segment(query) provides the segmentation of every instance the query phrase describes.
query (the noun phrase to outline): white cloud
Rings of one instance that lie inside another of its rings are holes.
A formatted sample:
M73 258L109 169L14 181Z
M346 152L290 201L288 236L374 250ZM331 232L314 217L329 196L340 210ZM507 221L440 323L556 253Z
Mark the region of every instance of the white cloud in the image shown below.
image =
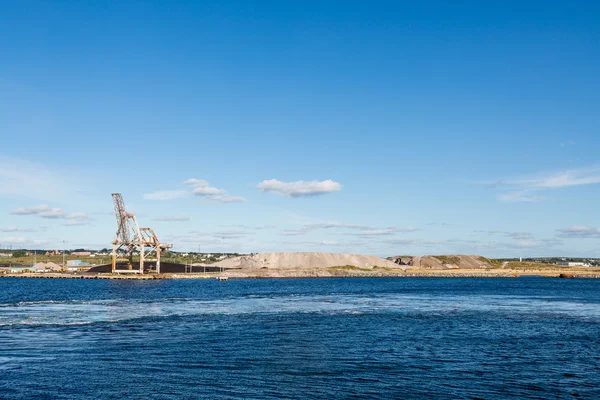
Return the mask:
M559 237L566 238L600 238L600 228L597 228L585 226L574 226L564 229L559 229Z
M188 186L189 190L166 190L145 194L143 197L150 200L168 200L186 197L190 195L198 196L211 201L226 203L246 202L245 198L238 196L232 196L228 194L227 190L210 186L210 184L205 180L192 178L185 181L184 185Z
M143 195L144 199L153 200L170 200L185 197L188 193L182 190L166 190L164 191L158 191L146 194Z
M40 217L46 219L62 219L71 220L64 226L73 226L86 225L90 223L90 218L85 212L77 212L69 213L59 208L54 208L44 204L39 206L17 208L11 211L10 214L15 215L31 215Z
M219 189L214 187L206 186L201 186L203 187L198 187L194 189L193 189L192 193L197 196L209 196L220 195L226 192L222 189Z
M84 219L88 218L87 214L82 212L67 213L63 210L59 208L54 208L47 205L37 205L39 206L17 208L11 211L10 214L15 215L34 215L38 216L42 218L51 219Z
M82 212L73 212L75 213L70 213L67 215L67 219L87 219L88 217L88 215L86 213Z
M177 217L175 216L162 216L164 217L159 217L152 219L155 221L175 222L191 221L190 220L192 219L190 217L184 216Z
M192 186L196 187L209 186L209 185L208 181L194 178L190 178L183 183L186 185Z
M261 181L257 186L258 189L264 192L271 192L290 197L298 197L318 195L329 193L341 190L342 186L340 183L331 180L319 181L307 181L283 182L275 179Z
M600 166L594 166L585 168L573 169L551 173L540 174L535 176L489 182L478 182L487 185L491 188L503 190L504 192L499 194L499 199L506 202L536 202L544 199L538 195L540 191L596 184L600 184Z
M11 211L10 214L17 215L38 215L41 213L47 213L52 211L51 207L47 205L37 205L39 206L28 207L24 207L16 209Z

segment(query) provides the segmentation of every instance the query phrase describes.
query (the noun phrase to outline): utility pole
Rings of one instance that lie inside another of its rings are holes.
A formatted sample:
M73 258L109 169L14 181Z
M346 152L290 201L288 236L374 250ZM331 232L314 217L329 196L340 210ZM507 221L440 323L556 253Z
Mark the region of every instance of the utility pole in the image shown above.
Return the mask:
M204 263L203 261L202 263L201 246L199 243L198 248L198 252L199 260L203 265L204 273L206 273L206 267Z

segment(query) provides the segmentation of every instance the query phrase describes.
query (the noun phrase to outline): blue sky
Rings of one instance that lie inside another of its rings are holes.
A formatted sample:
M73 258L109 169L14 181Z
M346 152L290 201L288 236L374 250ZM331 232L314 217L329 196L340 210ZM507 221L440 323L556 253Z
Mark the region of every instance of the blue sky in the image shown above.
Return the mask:
M181 251L321 251L367 253L373 255L467 253L494 256L599 256L600 250L598 199L600 192L600 29L597 23L600 7L596 2L316 2L235 1L143 2L80 2L8 1L0 3L0 247L51 247L108 247L116 230L110 194L119 191L139 220Z

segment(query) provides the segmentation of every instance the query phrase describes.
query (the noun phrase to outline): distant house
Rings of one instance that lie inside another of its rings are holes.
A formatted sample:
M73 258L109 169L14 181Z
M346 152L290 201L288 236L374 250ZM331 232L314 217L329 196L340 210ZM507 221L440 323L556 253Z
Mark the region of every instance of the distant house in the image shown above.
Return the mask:
M45 254L47 256L61 255L61 252L59 250L55 250L53 251L46 251Z
M570 266L568 267L577 266L590 266L589 264L582 262L560 261L562 262L558 262L558 265L563 266Z
M13 256L11 252L10 254L8 253L0 253L0 258L8 258Z
M90 256L91 254L91 252L89 251L81 251L77 252L72 252L71 255L78 256Z

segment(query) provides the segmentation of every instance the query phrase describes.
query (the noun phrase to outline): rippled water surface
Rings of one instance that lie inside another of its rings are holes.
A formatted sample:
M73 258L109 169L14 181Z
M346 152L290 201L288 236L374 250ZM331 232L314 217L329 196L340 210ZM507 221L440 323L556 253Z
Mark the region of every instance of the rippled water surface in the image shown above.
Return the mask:
M111 398L228 398L382 398L600 398L600 280L566 280L543 278L496 279L457 279L401 278L397 279L318 279L202 281L129 281L22 279L0 279L0 398L66 399Z

